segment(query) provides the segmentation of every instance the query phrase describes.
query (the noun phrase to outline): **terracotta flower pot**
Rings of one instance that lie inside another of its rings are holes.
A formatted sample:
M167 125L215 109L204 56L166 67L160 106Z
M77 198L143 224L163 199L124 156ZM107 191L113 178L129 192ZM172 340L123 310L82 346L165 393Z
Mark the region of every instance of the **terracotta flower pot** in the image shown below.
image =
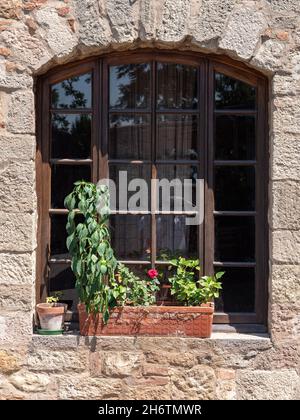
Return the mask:
M179 306L163 306L133 307L127 306L114 308L111 312L108 323L105 325L102 319L102 314L90 315L86 312L85 304L78 304L80 330L80 334L85 336L118 335L137 335L160 336L183 336L207 338L211 336L214 307L213 303L208 303L200 306L189 307Z
M51 331L58 330L62 329L67 308L67 305L63 303L56 303L52 304L46 303L39 303L36 307L37 312L39 317L40 323L42 329Z

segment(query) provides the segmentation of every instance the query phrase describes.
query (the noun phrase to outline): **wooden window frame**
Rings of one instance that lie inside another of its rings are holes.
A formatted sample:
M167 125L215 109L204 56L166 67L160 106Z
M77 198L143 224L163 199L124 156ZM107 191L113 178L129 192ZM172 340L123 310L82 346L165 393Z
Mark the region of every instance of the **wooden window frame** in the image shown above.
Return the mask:
M91 164L91 180L96 183L99 179L107 177L109 164L107 139L108 109L108 66L130 63L152 62L151 96L153 104L155 92L153 84L155 62L159 61L198 66L198 89L200 103L198 109L188 113L198 115L199 123L199 150L204 150L199 160L200 178L205 178L205 196L204 200L205 214L204 224L199 227L199 255L202 261L203 272L210 275L216 266L227 267L255 267L255 313L216 313L214 319L215 324L267 324L268 238L268 175L269 171L268 132L268 83L266 77L243 64L220 55L211 55L188 52L172 52L161 50L138 50L130 52L111 53L56 67L36 80L36 119L37 139L36 164L36 183L38 204L37 261L36 300L40 303L47 295L47 283L50 259L50 214L66 214L67 210L57 209L50 209L51 181L50 136L50 86L72 76L92 72L92 107L89 111L92 115L91 146L91 159L78 160L74 159L55 160L55 164ZM214 161L214 113L227 114L231 111L214 111L214 72L219 72L256 87L257 96L256 111L241 110L232 112L241 115L256 115L256 161L230 161L234 165L248 165L256 167L255 196L258 208L253 212L246 211L218 212L214 211L213 174L214 165L227 165L228 161ZM256 226L255 231L255 263L220 263L213 260L214 250L214 217L221 213L225 215L255 215ZM195 161L180 161L164 162L175 164L195 164ZM156 127L152 117L152 137L156 136ZM152 251L156 249L156 236L152 235ZM151 159L152 175L156 176L156 168ZM88 111L75 109L73 113L83 113ZM151 107L151 115L156 113L155 107ZM176 109L172 114L186 112ZM152 148L155 147L155 138L152 138ZM68 264L68 261L60 261L55 263ZM142 160L130 163L143 164ZM152 256L151 265L156 263ZM62 109L63 113L73 112ZM151 215L153 228L153 220L155 216ZM130 265L135 261L127 261ZM134 262L140 264L140 260Z

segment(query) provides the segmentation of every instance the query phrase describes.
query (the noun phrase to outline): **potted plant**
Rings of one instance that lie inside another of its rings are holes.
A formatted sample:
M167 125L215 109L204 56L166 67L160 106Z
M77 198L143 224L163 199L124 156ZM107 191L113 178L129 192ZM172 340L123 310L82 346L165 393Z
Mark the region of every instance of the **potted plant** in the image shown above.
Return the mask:
M76 278L76 287L79 293L80 303L78 307L79 312L80 334L85 335L174 335L204 337L210 337L213 312L213 305L212 300L218 296L221 285L219 280L224 273L218 273L212 277L206 276L199 278L199 261L180 258L171 261L170 269L175 269L174 275L170 278L171 292L183 306L159 306L155 304L157 292L159 288L158 272L154 269L147 270L148 279L141 279L123 265L117 262L111 244L108 225L109 211L109 195L107 186L97 187L91 183L81 181L75 183L74 191L65 198L65 206L69 210L67 228L68 235L67 246L72 258L71 266ZM82 220L77 219L79 213Z
M37 330L39 334L48 335L62 334L63 328L66 310L67 310L67 305L64 303L58 303L60 297L58 293L54 295L46 298L46 303L41 303L37 304L36 308L41 328Z

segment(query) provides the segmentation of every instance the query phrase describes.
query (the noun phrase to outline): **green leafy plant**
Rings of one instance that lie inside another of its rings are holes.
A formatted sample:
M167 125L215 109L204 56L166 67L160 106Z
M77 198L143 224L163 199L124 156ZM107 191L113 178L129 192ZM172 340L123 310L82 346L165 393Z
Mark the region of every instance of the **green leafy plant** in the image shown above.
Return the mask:
M53 293L53 295L46 298L46 303L50 304L54 304L58 303L58 302L60 299L62 295L62 292L57 292Z
M123 305L142 306L147 306L155 304L156 298L156 294L159 289L159 281L157 278L158 273L154 270L149 270L148 272L149 280L141 279L137 276L124 265L120 263L118 265L118 275L115 281L115 290L117 291L118 295L119 302ZM151 274L155 274L154 276Z
M204 276L199 279L199 273L200 269L199 260L195 259L187 259L181 257L170 261L171 267L175 267L175 274L168 279L171 284L171 295L174 295L177 300L183 303L187 306L194 306L209 302L219 297L220 289L222 288L220 280L224 273L225 272L219 272L212 276Z
M95 184L83 181L79 181L74 184L74 190L65 198L65 207L69 210L67 226L66 227L68 235L66 244L72 259L71 267L76 277L76 286L79 296L81 302L85 304L88 312L93 313L101 312L105 323L109 320L109 310L117 305L116 292L114 288L114 278L117 262L111 245L109 229L107 225L109 216L109 194L108 187L104 186L97 187ZM79 214L82 220L78 219Z

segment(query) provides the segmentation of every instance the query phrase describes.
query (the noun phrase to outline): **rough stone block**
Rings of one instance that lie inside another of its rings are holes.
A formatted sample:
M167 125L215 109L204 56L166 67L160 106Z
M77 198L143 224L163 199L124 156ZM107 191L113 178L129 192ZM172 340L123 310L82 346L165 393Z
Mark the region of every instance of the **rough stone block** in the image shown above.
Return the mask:
M210 400L215 399L216 395L216 379L215 374L213 369L205 365L199 365L189 369L172 369L170 378L171 380L171 385L172 397L175 399L186 399L188 400L193 399L197 400L206 399Z
M8 107L7 122L6 121L7 130L13 133L18 133L31 134L35 132L34 111L34 96L32 90L24 90L20 91L16 91L11 93Z
M36 350L30 353L28 358L27 365L28 369L35 371L53 372L70 371L79 372L83 371L87 369L87 355L85 352L77 351L72 351L68 350L64 351L60 350L49 351L45 349L39 349L41 350Z
M241 400L290 400L295 398L299 389L299 377L295 371L284 370L280 371L240 371L237 375L237 398Z
M4 350L0 350L0 373L6 374L11 374L16 371L20 370L20 362L18 354L13 353L10 351Z
M107 45L111 42L112 38L112 34L108 19L105 12L99 4L98 0L87 0L83 3L82 0L74 0L74 12L80 26L78 31L79 35L79 44L88 47L101 47Z
M24 135L17 135L19 134L11 135L7 135L9 134L4 135L0 134L1 161L14 160L21 161L25 161L34 160L35 156L36 144L36 139L34 136Z
M0 312L9 311L7 312L14 311L31 311L34 305L33 292L33 288L34 290L33 284L29 285L17 284L8 283L10 284L0 284Z
M296 135L288 133L274 133L272 144L272 169L271 178L274 180L284 180L282 179L300 180L300 172L299 168L300 156L300 135Z
M290 264L300 264L300 231L277 230L272 233L272 243L271 254L273 263Z
M34 238L35 232L35 216L32 214L24 213L9 213L0 211L0 227L2 234L0 238L0 252L4 252L8 253L9 251L20 252L25 252L32 251L35 247L35 243L36 239Z
M271 297L272 301L278 303L295 304L300 302L300 265L273 265L272 270Z
M182 40L188 33L188 21L190 14L190 0L165 0L162 10L162 16L158 31L158 36L161 41L170 41L174 42Z
M267 23L263 13L256 8L256 6L252 1L245 4L238 3L230 16L227 26L219 43L219 47L224 50L232 52L244 59L250 59L254 52L259 40L259 36L267 26Z
M131 375L138 370L141 366L141 353L137 352L136 353L126 352L106 352L102 354L103 360L103 373L108 376L117 377L125 377Z
M23 162L25 161L4 161L0 160L0 179L1 189L0 193L1 211L11 211L15 212L19 211L24 213L27 212L31 212L36 206L35 179L35 166L33 161Z
M35 257L31 253L21 254L22 253L14 254L4 253L0 252L0 284L33 284L34 279L35 267L34 268Z
M295 181L287 180L285 181L276 181L272 182L272 201L273 215L271 223L271 227L274 229L281 229L300 230L300 220L299 216L300 202L300 181Z
M21 372L14 373L9 379L12 384L18 389L25 392L41 392L46 390L50 382L49 376L40 373L36 374L31 372L23 371L19 371Z
M50 6L46 6L45 8L39 9L35 12L35 19L39 25L39 29L37 30L37 34L47 41L48 44L54 55L58 57L65 55L70 54L77 44L77 35L73 33L66 19L60 16L55 8ZM51 25L48 24L51 22Z
M104 378L91 378L86 375L77 375L67 376L58 377L59 385L59 399L73 399L80 400L95 399L99 400L112 399L117 399L126 398L126 392L124 384L120 379Z

